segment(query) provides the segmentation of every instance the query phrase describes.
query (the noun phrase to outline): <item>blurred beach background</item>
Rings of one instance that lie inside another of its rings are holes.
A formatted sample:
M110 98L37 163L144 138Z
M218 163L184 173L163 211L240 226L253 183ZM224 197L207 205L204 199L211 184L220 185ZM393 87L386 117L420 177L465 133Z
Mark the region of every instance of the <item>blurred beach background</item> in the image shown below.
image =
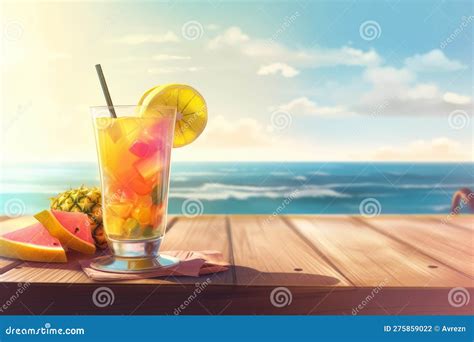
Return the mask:
M289 213L358 214L363 200L376 199L380 213L448 213L452 194L461 187L474 188L472 88L472 49L474 17L471 1L215 1L28 2L1 2L2 44L0 179L0 211L19 200L28 214L46 208L49 197L72 187L99 185L96 150L89 110L89 106L105 104L93 65L100 63L105 72L114 103L118 105L135 104L147 89L160 84L175 83L188 84L199 90L207 101L209 121L202 135L191 145L173 150L173 158L169 212L180 213L186 200L200 201L203 213Z
M174 214L258 214L287 214L291 213L314 214L364 214L367 209L363 208L365 202L372 202L374 214L402 213L407 214L430 213L438 214L449 213L452 193L465 185L474 188L473 175L473 164L426 163L422 164L396 163L302 163L218 162L196 163L177 162L173 164L169 200L169 213ZM0 210L4 210L19 200L27 214L32 214L49 206L49 198L71 187L99 185L99 176L97 165L93 163L77 163L73 164L48 164L18 165L4 169L0 206ZM194 208L188 209L185 201ZM195 213L187 212L194 209Z

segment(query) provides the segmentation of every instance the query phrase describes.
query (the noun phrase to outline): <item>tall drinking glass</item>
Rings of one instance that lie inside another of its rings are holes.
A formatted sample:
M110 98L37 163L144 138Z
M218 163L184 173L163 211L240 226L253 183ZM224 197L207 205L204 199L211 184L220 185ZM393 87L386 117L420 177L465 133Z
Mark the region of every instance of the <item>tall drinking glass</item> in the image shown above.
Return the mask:
M108 107L91 107L93 119L100 169L102 196L103 224L112 255L96 258L91 265L95 269L112 272L145 272L156 268L174 266L179 262L176 258L159 254L159 247L165 235L170 168L170 158L173 142L176 111L175 107L166 107L142 108L138 106L114 106L117 118L112 118Z

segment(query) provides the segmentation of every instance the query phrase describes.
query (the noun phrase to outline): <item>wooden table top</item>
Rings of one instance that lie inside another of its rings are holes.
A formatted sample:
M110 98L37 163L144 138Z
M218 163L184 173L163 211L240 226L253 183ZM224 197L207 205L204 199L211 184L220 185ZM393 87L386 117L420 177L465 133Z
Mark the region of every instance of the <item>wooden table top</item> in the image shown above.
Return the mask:
M194 218L172 217L161 250L220 250L232 265L229 271L199 278L185 277L174 277L115 282L96 282L89 279L79 267L78 260L85 256L73 255L67 264L49 264L0 259L0 281L4 287L0 295L0 301L9 304L0 309L1 314L258 314L474 314L472 303L474 278L474 214L451 217L440 215L387 215L370 218L355 216L294 215L290 216L226 215L203 216ZM113 294L114 304L99 308L92 300L93 292L100 287L107 287ZM31 216L0 221L0 234L23 227L34 220ZM196 295L197 284L208 279L210 284L200 293ZM10 299L22 286L27 288L14 300ZM459 298L468 300L459 302Z

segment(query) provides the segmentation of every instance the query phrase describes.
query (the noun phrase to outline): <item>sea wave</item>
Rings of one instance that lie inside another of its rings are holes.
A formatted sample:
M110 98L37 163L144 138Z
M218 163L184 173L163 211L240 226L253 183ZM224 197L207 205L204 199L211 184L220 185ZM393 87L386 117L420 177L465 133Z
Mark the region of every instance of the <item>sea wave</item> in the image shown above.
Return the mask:
M330 174L326 172L320 171L315 171L310 173L308 173L312 176L330 176Z
M302 181L306 181L307 179L307 177L300 175L298 176L293 177L294 180Z
M256 186L236 185L216 183L207 183L201 186L195 187L175 188L171 190L169 197L182 199L191 198L213 201L214 200L222 200L233 199L244 200L252 198L267 198L271 199L284 198L319 198L323 197L342 198L352 197L351 196L329 188L313 185L309 185L297 187L281 186Z

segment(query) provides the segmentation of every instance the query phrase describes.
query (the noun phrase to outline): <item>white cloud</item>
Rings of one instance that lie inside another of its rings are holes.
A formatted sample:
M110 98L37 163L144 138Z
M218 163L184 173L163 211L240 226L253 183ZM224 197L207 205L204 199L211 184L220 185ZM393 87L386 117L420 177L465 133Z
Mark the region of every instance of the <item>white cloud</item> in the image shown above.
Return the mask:
M121 37L113 40L113 42L130 45L137 45L147 43L162 43L177 42L181 39L172 31L168 31L163 34L128 34Z
M281 111L289 113L291 115L297 115L320 116L339 116L352 115L356 113L349 111L345 106L321 106L310 100L306 97L301 97L288 102L290 103L283 104L276 108L270 108L271 111Z
M244 42L248 42L249 38L246 34L243 33L239 27L230 27L223 33L217 36L213 39L208 42L208 47L212 49L217 49L223 46L234 46Z
M285 63L272 63L272 64L261 66L257 73L259 75L270 75L279 73L283 76L287 78L290 78L295 76L299 74L299 71L291 66Z
M471 97L455 93L451 92L446 92L443 96L443 100L448 103L450 103L458 105L463 105L471 103Z
M385 161L461 161L465 161L473 158L469 155L469 151L457 141L444 137L439 137L429 141L423 140L419 140L413 141L403 146L394 147L392 146L385 146L378 148L373 157L374 160Z
M182 67L173 66L169 67L162 67L150 68L147 70L149 73L156 74L166 74L170 73L189 72L195 72L200 70L202 68L196 67Z
M390 86L397 86L411 82L415 79L414 73L409 70L405 69L399 69L392 67L375 67L373 68L368 68L364 73L364 78L371 83L375 85L380 85L385 87Z
M371 66L378 65L381 61L380 56L373 50L365 51L345 46L335 49L311 48L313 49L293 48L289 49L283 45L273 41L255 39L251 38L238 27L231 27L213 39L208 43L208 47L213 50L225 47L233 47L245 55L268 62L271 60L279 60L285 63L290 63L297 66L314 68L341 65L364 66Z
M460 62L455 60L450 60L440 49L435 49L425 54L417 54L411 57L405 59L405 64L408 68L412 70L421 72L454 71L461 70L467 67Z
M359 103L352 106L353 110L361 114L407 116L430 115L446 115L455 110L469 110L470 98L454 93L443 93L436 84L430 83L415 83L416 77L413 71L406 68L380 67L367 69L365 73L365 79L371 83L373 87L370 91L361 96Z
M162 61L179 60L189 60L192 58L189 56L181 56L175 55L159 54L161 55L156 55L152 57L153 60L158 61Z
M194 160L239 161L243 160L256 161L285 161L314 160L316 155L325 161L334 158L337 153L329 146L316 146L303 138L293 139L284 132L270 132L266 126L253 118L217 115L210 120L202 135L185 149L173 149L173 160L183 160L187 161ZM344 160L341 156L339 159Z
M202 144L220 148L255 146L265 145L270 143L270 139L267 137L262 125L258 123L255 119L243 117L236 120L228 119L222 115L218 115L210 121L204 133Z

